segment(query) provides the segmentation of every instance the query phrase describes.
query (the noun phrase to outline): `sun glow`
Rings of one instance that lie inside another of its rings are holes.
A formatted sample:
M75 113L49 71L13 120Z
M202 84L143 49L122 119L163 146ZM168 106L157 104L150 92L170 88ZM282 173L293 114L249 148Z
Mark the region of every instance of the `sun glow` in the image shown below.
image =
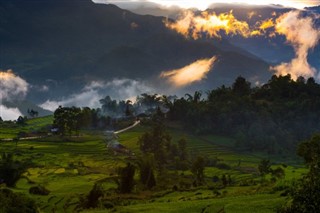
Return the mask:
M150 2L152 2L165 6L169 7L172 6L178 6L184 8L196 8L201 10L205 10L206 9L211 5L215 3L228 3L255 5L262 5L277 4L289 7L302 8L306 7L307 6L314 6L320 4L320 0L284 0L280 1L270 0L226 0L222 1L208 0L202 0L198 1L192 0L150 0Z

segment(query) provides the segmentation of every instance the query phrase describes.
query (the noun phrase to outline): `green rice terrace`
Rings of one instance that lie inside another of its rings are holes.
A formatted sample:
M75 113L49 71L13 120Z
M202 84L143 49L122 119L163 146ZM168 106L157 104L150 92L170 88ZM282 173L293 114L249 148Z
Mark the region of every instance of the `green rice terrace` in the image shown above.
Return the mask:
M105 131L91 130L80 131L76 136L63 136L49 135L31 139L27 137L13 140L22 132L35 136L32 132L42 131L52 124L53 120L52 116L47 117L30 119L22 126L6 127L2 126L0 132L1 143L0 144L0 153L14 153L14 161L27 162L27 166L14 186L9 188L15 192L20 192L35 200L40 212L200 212L274 212L286 202L286 190L292 182L299 179L307 170L300 159L290 158L281 159L259 153L254 153L236 149L234 139L226 137L211 135L205 135L199 136L186 133L177 123L166 122L166 130L171 137L172 144L177 144L180 139L184 137L189 158L193 161L198 156L202 156L207 162L204 168L204 176L201 183L195 183L193 169L169 166L157 174L157 185L149 188L140 185L138 171L133 176L135 183L130 193L119 193L119 168L124 168L128 162L135 162L142 154L138 141L141 140L143 134L152 129L147 122L143 122L133 128L119 134L117 139L123 148L130 151L124 152L108 147L106 140ZM259 171L258 166L262 159L271 159L273 169L280 168L285 172L281 175L272 175L268 173L262 176ZM98 187L104 194L98 197L96 205L88 208L82 205L88 197L89 192L94 191L94 186ZM44 195L30 193L30 188L40 186L49 192Z

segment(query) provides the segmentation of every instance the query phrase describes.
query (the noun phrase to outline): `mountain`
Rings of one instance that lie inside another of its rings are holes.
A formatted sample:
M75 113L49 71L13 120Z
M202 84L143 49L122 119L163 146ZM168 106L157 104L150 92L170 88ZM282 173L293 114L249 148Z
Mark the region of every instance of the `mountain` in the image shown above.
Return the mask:
M227 40L233 45L246 50L255 55L269 62L269 63L278 64L284 61L289 61L295 56L294 51L292 46L286 42L283 36L277 35L271 38L266 38L262 36L258 37L244 38L239 36L230 38L231 37L223 37ZM213 4L208 11L214 11L217 13L222 13L232 11L236 18L244 21L248 22L250 26L254 26L254 24L260 21L267 20L271 18L278 17L285 13L296 9L292 8L288 8L277 5L272 5L266 6L256 5L250 6L252 5L220 4ZM310 64L318 69L320 68L320 63L319 59L320 55L320 44L315 49L310 52L308 59ZM302 11L303 17L309 13L313 13L320 14L320 6L316 7L304 8L306 9ZM318 18L314 18L315 25L320 28L320 21Z
M53 112L44 109L29 101L25 100L18 101L16 100L14 101L5 101L1 104L4 106L10 109L12 109L17 108L22 115L25 116L30 117L30 114L29 116L28 111L34 110L34 111L38 112L38 116L42 117L43 116L51 115L52 113ZM13 118L11 119L14 120L18 118L17 116Z
M233 47L236 46L243 50L244 49L260 58L262 58L272 64L278 64L284 61L290 61L294 56L294 52L292 46L288 44L282 36L277 35L271 38L259 37L244 38L240 36L231 36L233 37L224 36L223 38L233 45ZM218 13L227 13L232 11L236 18L240 20L245 21L251 26L255 26L256 23L273 18L278 17L282 14L295 9L293 8L288 8L278 5L258 5L234 4L213 3L206 11ZM167 10L160 7L150 6L149 8L139 7L133 10L143 14L149 13L150 14L163 14L176 19L182 11L177 9L169 8ZM319 60L320 54L320 44L309 54L309 62L316 68L320 69L320 64ZM320 14L320 6L315 7L308 7L303 10L304 15L312 13ZM314 20L316 26L320 27L320 19L316 18ZM194 10L198 15L201 11Z
M48 99L55 99L75 93L92 81L103 81L107 82L117 78L142 79L161 86L166 82L159 83L159 76L162 71L180 68L202 58L209 58L215 55L219 56L219 61L210 73L207 80L203 83L194 85L195 88L210 89L223 84L230 84L237 76L241 75L255 81L265 81L270 77L269 64L241 48L237 47L226 40L214 41L202 40L196 41L187 39L165 27L164 22L165 18L148 15L138 15L126 10L121 9L114 5L96 4L88 0L11 0L9 1L0 1L0 13L1 69L11 69L29 82L32 86L27 98L38 103ZM49 90L38 90L45 85Z

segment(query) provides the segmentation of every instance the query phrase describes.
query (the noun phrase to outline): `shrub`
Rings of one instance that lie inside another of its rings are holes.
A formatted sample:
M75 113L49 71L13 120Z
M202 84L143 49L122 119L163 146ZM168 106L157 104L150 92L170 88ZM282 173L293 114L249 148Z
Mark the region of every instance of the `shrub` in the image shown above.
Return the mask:
M216 166L217 168L225 170L230 170L231 168L232 167L227 164L223 163L218 163Z
M47 195L51 192L43 186L39 186L41 185L37 186L34 186L29 189L29 193L31 194L40 195Z
M24 195L19 193L15 193L8 189L0 189L0 212L17 213L35 213L39 212L37 207L35 201L29 198Z

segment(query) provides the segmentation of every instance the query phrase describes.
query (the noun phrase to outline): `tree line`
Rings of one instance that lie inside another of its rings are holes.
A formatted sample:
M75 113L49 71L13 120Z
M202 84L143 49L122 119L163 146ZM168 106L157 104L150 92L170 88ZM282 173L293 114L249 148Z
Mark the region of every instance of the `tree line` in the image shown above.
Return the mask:
M185 129L196 134L216 134L230 136L236 139L236 147L240 147L244 149L264 151L272 154L293 153L298 142L307 138L320 129L320 86L312 77L306 80L300 76L295 82L290 75L282 76L273 76L267 83L261 86L252 87L250 83L243 77L238 77L230 87L224 86L206 92L206 98L201 91L197 91L192 95L188 94L184 97L167 102L166 105L170 110L168 114L168 119L179 121L184 125Z
M146 115L150 116L159 110L166 114L167 120L179 121L183 126L185 130L199 135L204 134L214 134L223 135L234 138L236 142L236 147L253 151L263 151L272 154L281 154L294 153L298 142L307 138L320 129L320 85L312 78L306 79L299 77L295 82L290 75L278 76L273 75L267 83L261 86L253 86L243 77L238 77L231 86L223 86L206 92L196 91L193 95L187 94L183 97L170 96L154 94L143 94L137 97L136 102L126 101L117 101L108 96L100 100L101 108L96 109L82 108L71 108L59 107L55 113L55 125L60 127L62 132L78 131L79 127L106 128L114 118Z

